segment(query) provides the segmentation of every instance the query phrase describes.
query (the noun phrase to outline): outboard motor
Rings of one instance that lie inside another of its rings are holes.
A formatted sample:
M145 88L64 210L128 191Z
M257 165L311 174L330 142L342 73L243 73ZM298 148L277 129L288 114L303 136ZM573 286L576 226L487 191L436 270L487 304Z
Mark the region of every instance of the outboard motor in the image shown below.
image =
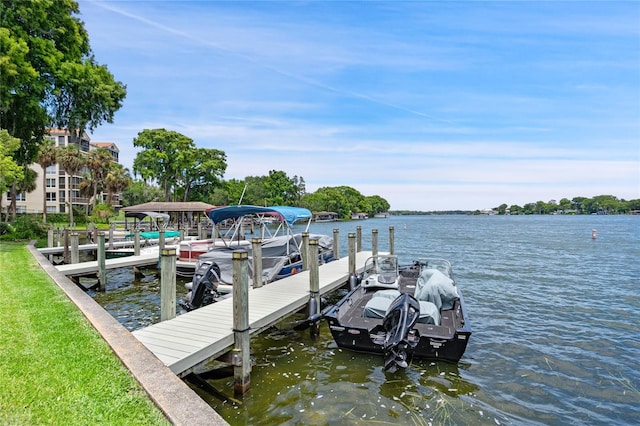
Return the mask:
M191 291L186 295L187 302L182 305L186 310L190 311L209 304L213 303L216 295L217 283L220 282L220 269L216 262L210 261L203 261L195 272L193 280L191 284Z
M402 368L406 368L412 354L413 350L417 344L417 340L409 338L409 334L412 329L419 318L420 312L420 306L418 301L411 295L407 293L403 293L395 299L389 307L383 320L383 326L386 332L385 339L383 343L385 358L384 370L392 373L396 371L398 367Z

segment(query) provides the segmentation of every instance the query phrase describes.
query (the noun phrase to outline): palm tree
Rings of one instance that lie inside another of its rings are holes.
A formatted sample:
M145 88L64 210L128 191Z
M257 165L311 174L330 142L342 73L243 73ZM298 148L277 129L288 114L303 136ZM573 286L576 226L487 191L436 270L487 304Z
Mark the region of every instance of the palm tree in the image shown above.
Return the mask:
M37 173L33 170L28 167L24 167L23 170L22 178L13 182L13 184L10 189L11 197L11 202L9 208L12 214L12 219L15 220L17 213L17 206L16 202L17 198L17 194L33 192L37 186L36 182L37 178Z
M109 151L103 148L99 148L95 150L90 151L86 159L86 165L91 175L91 180L93 188L91 207L95 209L99 186L102 184L109 169L113 159Z
M113 195L120 192L130 184L132 180L128 169L118 163L112 163L110 169L105 177L105 184L107 191L107 203L112 205L113 201Z
M43 183L43 222L46 223L47 221L47 208L46 203L47 199L46 182L47 176L46 169L50 166L56 164L57 160L57 149L53 141L47 140L40 146L39 151L37 158L37 162L41 167L43 171L42 181Z
M67 195L66 202L69 206L69 211L70 225L73 225L73 201L71 198L73 182L74 177L85 165L85 161L79 149L76 145L69 145L59 149L58 154L58 161L61 166L69 177L69 182L66 189Z

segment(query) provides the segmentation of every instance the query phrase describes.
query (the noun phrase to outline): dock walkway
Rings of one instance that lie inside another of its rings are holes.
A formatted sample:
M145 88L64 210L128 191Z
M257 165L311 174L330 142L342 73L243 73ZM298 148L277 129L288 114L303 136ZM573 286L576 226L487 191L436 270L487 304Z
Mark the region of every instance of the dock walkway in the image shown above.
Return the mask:
M229 298L133 332L134 336L176 374L181 375L189 373L190 369L210 359L216 358L225 353L234 344L233 321L233 299ZM249 289L249 322L251 329L250 333L257 333L279 321L284 317L302 308L309 301L309 271L304 271L255 289ZM328 293L344 285L348 280L348 256L341 259L319 266L320 294ZM356 252L356 270L360 272L366 259L372 255L370 251Z

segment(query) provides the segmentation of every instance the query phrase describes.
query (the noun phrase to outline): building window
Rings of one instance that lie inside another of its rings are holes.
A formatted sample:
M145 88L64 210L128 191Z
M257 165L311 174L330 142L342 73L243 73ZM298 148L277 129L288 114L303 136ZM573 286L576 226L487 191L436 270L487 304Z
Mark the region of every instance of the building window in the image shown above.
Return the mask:
M56 193L54 192L47 192L46 195L46 201L56 201Z
M65 136L58 136L58 146L65 146Z
M49 188L55 188L56 186L56 179L54 178L47 178L46 181L46 187Z
M16 196L16 201L26 201L26 194L24 193L18 193Z
M63 190L59 191L59 200L60 202L64 202L65 200L65 192L66 191Z
M27 211L27 210L26 206L16 206L16 213L26 213Z
M46 168L46 174L56 174L56 165L51 165Z
M49 213L56 213L56 207L54 206L47 206L46 210L48 214Z

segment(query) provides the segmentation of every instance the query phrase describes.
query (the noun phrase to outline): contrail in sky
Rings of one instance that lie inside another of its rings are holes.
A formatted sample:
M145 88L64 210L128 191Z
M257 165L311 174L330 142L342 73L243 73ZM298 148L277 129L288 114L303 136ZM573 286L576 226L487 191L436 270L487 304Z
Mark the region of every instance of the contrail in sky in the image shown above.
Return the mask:
M426 118L431 120L454 124L452 121L440 118L412 109L388 102L380 100L365 94L340 89L303 76L297 75L281 69L263 63L250 56L234 51L214 42L203 40L181 30L176 29L131 13L113 6L105 2L100 2L93 0L89 0L95 5L118 14L138 21L166 32L218 50L279 74L290 78L311 86L323 89L335 93L360 99Z

